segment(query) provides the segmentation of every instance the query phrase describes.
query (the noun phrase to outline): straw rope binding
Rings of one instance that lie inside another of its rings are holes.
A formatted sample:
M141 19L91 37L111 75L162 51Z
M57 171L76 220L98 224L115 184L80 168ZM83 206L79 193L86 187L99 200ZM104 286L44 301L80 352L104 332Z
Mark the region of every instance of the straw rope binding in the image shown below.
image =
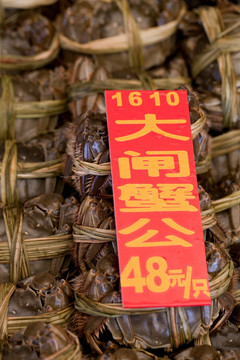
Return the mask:
M236 85L237 85L231 57L231 53L240 51L240 34L235 34L231 35L231 31L235 30L237 24L240 27L240 23L235 24L229 28L225 30L223 17L218 7L203 7L197 11L201 20L210 44L205 48L201 54L197 56L192 65L192 74L194 78L206 67L216 60L217 60L222 81L222 89L221 93L222 97L222 106L224 117L223 127L231 128L236 124L240 116L240 110Z
M81 44L70 39L62 34L60 34L60 44L62 48L73 51L85 54L109 54L118 53L124 51L129 51L129 62L131 67L137 70L141 69L143 65L142 54L142 48L146 46L156 44L168 38L175 33L180 22L186 10L184 3L182 3L181 9L176 20L170 22L164 25L142 30L139 29L129 9L129 6L127 0L115 0L122 13L125 33L116 36L112 36L104 39L93 40L85 44Z
M214 158L225 154L229 154L231 152L235 150L240 149L240 130L231 130L233 131L228 131L227 133L220 135L212 139L212 150L211 154L212 158Z
M68 110L67 99L51 100L39 101L19 102L14 100L14 91L10 76L2 76L2 96L0 104L0 112L4 118L4 122L9 122L9 118L21 118L25 119L32 118L38 118L58 115ZM2 134L1 138L9 138L9 136L3 136ZM8 128L12 129L11 123ZM13 136L10 137L13 138Z
M128 50L129 46L126 34L114 36L108 38L91 41L85 44L80 44L75 42L61 34L60 35L60 44L62 48L73 51L85 54L109 54L116 53ZM144 30L140 30L140 33L142 46L146 46L155 44L166 39L175 33L178 25L182 18L186 10L184 5L182 8L176 20L168 23L159 27L155 27Z
M81 243L99 243L112 242L112 241L116 242L116 231L114 230L110 230L98 228L94 228L80 225L74 225L73 228L73 236L74 242Z
M111 78L113 79L108 79L100 81L96 80L78 83L71 85L69 91L69 97L71 101L83 98L100 92L104 92L106 90L140 90L144 88L143 83L139 80L133 80L119 79ZM168 78L151 78L153 85L153 89L161 89L172 90L179 86L190 82L190 78L181 76L176 77Z
M14 333L23 328L35 322L45 322L50 323L56 325L60 325L64 327L68 325L69 320L74 311L73 307L72 306L68 306L62 309L56 310L35 316L23 317L9 317L7 318L8 326L7 324L8 334L10 335L14 334Z

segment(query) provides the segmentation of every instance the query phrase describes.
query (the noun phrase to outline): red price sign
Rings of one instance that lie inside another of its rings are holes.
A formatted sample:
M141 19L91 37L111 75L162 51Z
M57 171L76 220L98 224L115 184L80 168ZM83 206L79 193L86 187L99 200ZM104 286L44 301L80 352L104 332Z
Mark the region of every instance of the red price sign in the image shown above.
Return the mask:
M161 307L174 306L207 305L211 304L200 210L187 97L187 91L106 91L106 99L115 209L123 306L127 308Z

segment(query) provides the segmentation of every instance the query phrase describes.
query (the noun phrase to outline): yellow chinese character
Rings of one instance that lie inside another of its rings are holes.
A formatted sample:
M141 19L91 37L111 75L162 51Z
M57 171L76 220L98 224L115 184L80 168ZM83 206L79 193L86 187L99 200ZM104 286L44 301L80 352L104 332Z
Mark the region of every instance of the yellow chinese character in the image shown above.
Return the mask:
M182 269L179 269L169 270L170 286L173 287L177 285L180 287L184 287L184 299L189 299L190 297L191 278L192 274L192 268L191 266L187 266L187 269L186 274L183 274Z
M148 170L148 177L159 177L159 170L176 170L176 172L172 172L166 173L165 177L185 177L189 176L190 172L189 166L188 155L186 151L146 151L146 155L155 155L153 156L138 156L142 154L132 151L126 151L123 153L132 157L130 159L127 157L122 157L118 158L119 169L120 177L126 179L131 178L131 173L130 162L131 160L131 166L133 170Z
M134 184L128 184L118 187L121 191L121 195L118 199L125 201L126 204L128 204L131 198L134 198L133 202L137 201L135 203L139 204L143 202L147 206L151 206L152 202L154 204L158 199L158 190L157 188L153 188L153 184L140 184L142 185Z
M152 229L148 230L145 230L145 233L132 240L125 243L125 246L130 247L145 247L168 246L174 246L191 247L192 244L185 240L177 236L173 235L164 236L166 240L147 241L151 238L158 234L160 232L157 230ZM128 235L142 228L151 221L147 218L141 218L131 225L119 231L120 234L124 235ZM160 220L170 227L186 235L191 235L195 233L190 230L185 228L178 224L171 218L164 218Z
M190 184L156 184L160 189L154 188L152 184L125 184L125 185L118 187L121 191L119 199L125 201L125 208L120 209L121 212L148 212L171 211L186 211L193 212L197 211L197 208L189 204L189 199L193 199L196 197L192 194L193 186Z
M207 296L210 297L210 292L208 290L208 284L207 279L193 279L192 281L193 289L194 292L193 295L196 299L200 294L201 292Z
M194 199L195 197L192 192L193 188L193 184L157 184L158 188L159 186L160 193L159 197L164 200L164 203L163 210L168 211L188 211L192 212L197 211L197 208L189 204L189 199Z
M189 137L169 133L161 129L156 125L161 124L182 124L186 123L186 119L156 119L156 115L154 114L145 114L145 119L141 120L117 120L116 123L119 124L124 124L131 125L142 124L144 125L142 129L132 134L116 138L114 139L117 141L127 141L139 138L150 133L151 132L153 132L160 135L178 140L185 141L189 140Z

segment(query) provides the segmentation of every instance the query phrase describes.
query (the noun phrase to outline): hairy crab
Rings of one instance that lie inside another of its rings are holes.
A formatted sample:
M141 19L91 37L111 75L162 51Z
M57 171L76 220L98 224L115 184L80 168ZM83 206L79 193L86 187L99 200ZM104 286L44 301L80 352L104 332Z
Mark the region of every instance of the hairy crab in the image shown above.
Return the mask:
M225 247L228 248L234 244L239 242L240 234L240 218L239 220L240 207L238 198L240 189L239 171L236 173L231 173L223 178L220 182L216 183L212 181L211 177L205 180L205 184L206 188L211 199L212 204L215 210L215 215L218 226L222 231L225 235L225 239L222 241Z
M58 275L66 271L70 260L69 255L72 243L71 226L73 223L79 207L77 200L73 197L65 199L59 194L46 193L25 202L23 208L0 208L0 283L6 283L10 281L15 283L22 278L39 273L48 271L55 275ZM14 234L18 233L20 237L16 238Z
M52 24L46 17L39 14L35 12L24 11L16 13L5 18L3 22L2 43L2 50L3 54L20 55L31 56L44 51L48 49L50 45L54 35L54 28Z
M65 360L70 359L81 360L81 352L79 343L76 337L68 331L60 326L44 323L37 322L32 324L18 332L9 339L7 343L3 345L2 360L25 359L31 360L44 359L61 359Z
M66 143L66 128L64 127L44 135L39 136L25 143L19 142L12 140L0 141L1 183L0 201L5 205L17 206L18 202L23 202L28 199L41 194L54 192L61 193L63 189L64 182L58 175L62 174L63 159ZM9 174L11 174L11 181L8 180ZM10 171L9 166L12 166Z
M73 123L70 130L67 152L71 159L73 167L73 175L72 177L73 183L77 191L82 195L100 195L102 194L111 195L112 191L111 180L111 175L108 139L106 115L102 114L97 114L89 111L78 117ZM70 162L66 171L71 174L71 162Z
M38 135L53 130L60 125L62 120L60 114L67 112L67 78L66 71L63 66L57 66L53 70L43 69L29 72L21 74L17 74L12 78L5 76L2 77L2 82L0 85L0 95L6 107L2 109L2 122L3 126L0 130L0 137L3 138L2 133L6 132L11 133L18 141L25 142ZM14 127L11 123L11 109L13 105L15 109L14 116Z
M92 0L76 1L73 6L67 8L63 16L61 27L61 35L60 40L63 48L68 49L69 40L74 46L70 49L81 52L77 49L83 44L86 46L94 40L112 40L116 48L111 53L111 44L106 51L95 54L101 63L112 72L116 72L136 66L134 62L141 63L141 67L145 69L150 68L157 64L162 64L165 60L173 51L175 40L175 31L173 31L161 41L142 47L139 41L140 31L150 28L155 28L155 30L174 21L178 22L184 13L185 9L181 1L177 0L154 2L147 0L140 1L130 0L124 2L120 1L100 1L97 3ZM118 42L114 37L125 33L129 38L129 42L123 51L122 47L117 48ZM132 43L131 38L135 40ZM106 48L106 45L101 47Z
M208 165L209 160L210 144L209 138L207 133L203 128L193 141L194 154L195 158L195 162L196 166L201 163L205 160L206 164L201 164L202 168L201 168L200 172L206 172L208 169L209 163ZM191 125L195 124L195 123L201 119L204 125L206 119L205 115L200 105L197 93L193 91L191 87L187 86L182 86L178 89L187 91L189 109L190 121Z
M2 17L1 28L1 40L2 55L0 61L0 68L8 71L11 70L32 70L42 67L52 61L57 56L59 49L59 42L58 35L55 30L53 25L50 20L39 12L29 10L23 11L10 10L9 11L5 11Z
M83 201L76 216L73 228L74 245L73 246L73 258L77 267L83 272L95 267L99 258L105 254L116 252L116 245L115 224L113 214L113 205L112 201L95 197L87 196Z
M104 82L109 76L108 72L104 67L99 65L96 60L86 56L80 56L76 61L74 65L71 80L72 89L70 91L74 89L75 86L79 81L81 85L86 84L86 86L90 86L91 82L95 82L100 83ZM74 118L76 118L87 111L92 111L98 113L105 113L105 103L104 94L101 92L90 91L89 96L84 90L84 94L79 99L79 93L76 94L77 99L71 104L71 108Z
M5 339L8 334L10 335L30 324L33 322L46 322L66 326L70 317L73 313L72 302L72 291L65 279L58 279L49 273L41 273L22 280L15 285L11 283L4 284L0 284L0 308L1 312L0 323L0 338L1 340Z

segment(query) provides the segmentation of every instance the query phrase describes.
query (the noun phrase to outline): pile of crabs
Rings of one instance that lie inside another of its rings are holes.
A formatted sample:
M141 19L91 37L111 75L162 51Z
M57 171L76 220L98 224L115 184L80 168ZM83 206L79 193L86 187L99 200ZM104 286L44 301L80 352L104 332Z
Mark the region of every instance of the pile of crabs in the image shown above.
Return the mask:
M17 359L104 360L240 360L240 133L239 0L34 0L28 1L2 0L1 23L0 92L1 100L0 155L0 358L7 360ZM208 275L212 305L202 306L124 309L122 303L108 133L104 93L106 89L115 90L186 90L188 100Z

